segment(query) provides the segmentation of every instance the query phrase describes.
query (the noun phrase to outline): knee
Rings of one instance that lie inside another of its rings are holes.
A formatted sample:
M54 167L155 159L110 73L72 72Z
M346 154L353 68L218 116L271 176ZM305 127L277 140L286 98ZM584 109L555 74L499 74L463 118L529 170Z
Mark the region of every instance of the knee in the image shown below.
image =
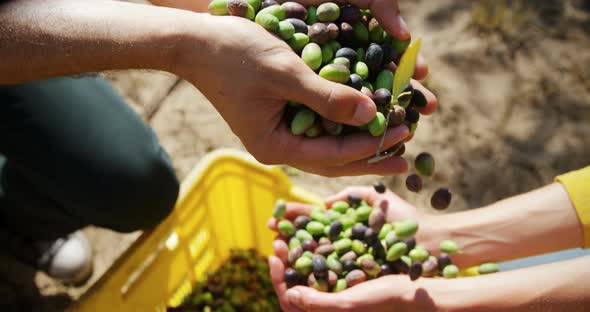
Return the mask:
M93 223L121 232L130 232L150 228L160 223L170 214L175 205L179 190L179 183L167 154L160 147L153 153L143 153L133 158L118 163L108 179L110 183L103 195L104 200L98 200L109 207L94 207L108 214L102 218L102 224Z

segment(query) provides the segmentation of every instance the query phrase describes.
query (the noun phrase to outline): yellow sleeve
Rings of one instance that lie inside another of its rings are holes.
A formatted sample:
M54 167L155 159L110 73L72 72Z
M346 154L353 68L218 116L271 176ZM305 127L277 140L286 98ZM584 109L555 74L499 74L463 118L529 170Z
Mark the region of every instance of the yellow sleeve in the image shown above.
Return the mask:
M590 248L590 166L583 169L571 172L561 175L556 178L557 181L564 185L575 208L582 224L584 228L584 238L585 244L584 248Z

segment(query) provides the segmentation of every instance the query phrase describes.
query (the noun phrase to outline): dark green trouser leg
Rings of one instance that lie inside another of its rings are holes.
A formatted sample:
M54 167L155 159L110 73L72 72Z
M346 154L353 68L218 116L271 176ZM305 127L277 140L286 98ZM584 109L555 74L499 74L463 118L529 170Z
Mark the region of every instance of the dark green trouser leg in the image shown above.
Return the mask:
M63 235L90 224L125 232L154 226L169 214L177 198L179 185L168 156L159 144L155 135L123 101L104 79L97 78L59 78L13 86L0 86L0 152L7 160L0 170L0 223L32 238L52 238Z

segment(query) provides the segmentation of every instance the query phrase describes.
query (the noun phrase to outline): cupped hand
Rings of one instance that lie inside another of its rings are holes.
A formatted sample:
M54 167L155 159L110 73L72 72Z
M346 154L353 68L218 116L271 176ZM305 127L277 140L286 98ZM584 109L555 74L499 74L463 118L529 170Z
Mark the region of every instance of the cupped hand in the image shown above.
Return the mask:
M269 262L272 282L282 307L284 311L390 311L393 303L401 304L406 295L412 291L417 284L413 284L407 276L387 276L358 285L339 293L323 293L311 288L298 286L288 290L284 278L284 273L287 262L288 248L285 237L278 236L272 244L276 255L269 258ZM413 206L390 191L382 194L378 193L371 187L349 187L325 200L326 207L330 207L334 202L342 200L346 201L350 195L362 198L370 205L374 207L379 207L384 210L388 222L411 218L420 221L429 218L420 213ZM300 203L288 203L284 218L293 220L300 215L309 215L314 206ZM270 229L276 231L279 220L271 218L267 224ZM423 242L418 235L418 241Z
M367 123L376 115L376 106L369 97L345 85L331 82L320 77L308 67L291 49L286 43L269 33L264 28L246 19L228 16L214 16L200 14L194 35L185 38L184 48L176 67L181 76L194 84L213 104L245 146L259 161L268 164L288 164L306 171L327 176L376 174L387 175L400 173L407 170L407 162L398 156L374 164L368 164L366 159L374 155L380 139L365 133L340 137L328 136L311 139L293 135L283 117L286 104L289 100L304 104L325 118L348 125L359 126ZM401 126L387 130L384 149L391 147L408 136L408 127ZM434 96L420 85L415 84L425 92L430 106L437 105Z

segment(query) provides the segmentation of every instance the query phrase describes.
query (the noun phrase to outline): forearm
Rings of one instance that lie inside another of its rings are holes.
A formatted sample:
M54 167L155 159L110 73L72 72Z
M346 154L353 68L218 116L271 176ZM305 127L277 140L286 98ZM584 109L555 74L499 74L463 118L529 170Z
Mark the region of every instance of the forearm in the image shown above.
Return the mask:
M569 200L567 192L560 184L555 183L537 190L501 201L484 208L457 213L438 216L429 218L423 228L428 229L436 229L432 231L427 230L428 241L437 242L443 239L448 238L457 241L461 249L461 253L453 256L453 260L461 267L476 265L488 261L503 261L555 251L583 246L582 226L576 213Z
M187 28L185 24L192 23L194 14L185 11L114 1L46 0L12 0L0 6L0 84L8 84L59 76L106 70L123 69L153 69L171 71L175 68L175 58L179 52L178 47L183 38Z
M445 311L469 312L500 311L564 311L572 312L585 311L590 305L590 256L571 260L518 270L455 280L433 279L421 279L412 287L417 290L421 288L427 291L438 309ZM410 291L406 296L406 301L411 301L412 295Z
M188 10L196 12L208 12L208 7L209 1L205 0L150 0L154 5L163 6L180 9Z

